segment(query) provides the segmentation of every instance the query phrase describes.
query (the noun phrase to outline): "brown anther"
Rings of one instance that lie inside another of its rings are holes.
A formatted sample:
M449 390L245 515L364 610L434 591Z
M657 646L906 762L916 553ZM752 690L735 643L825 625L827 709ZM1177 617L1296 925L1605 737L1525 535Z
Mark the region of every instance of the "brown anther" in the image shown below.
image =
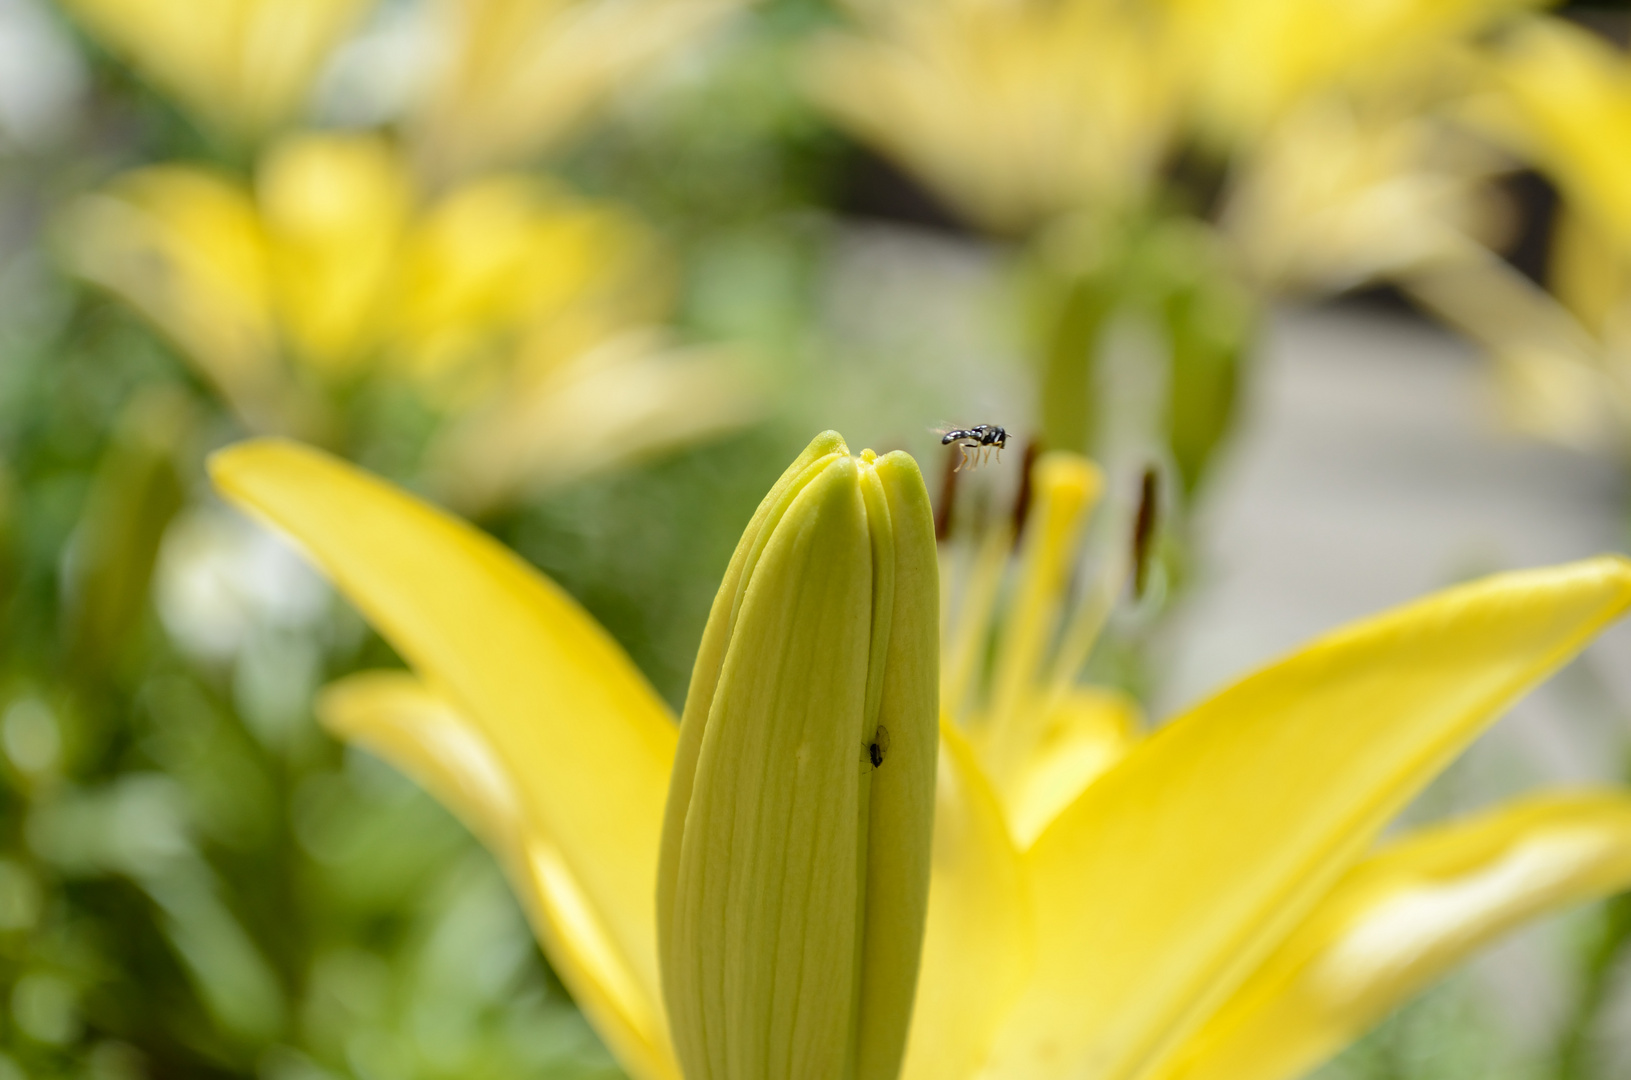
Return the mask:
M1153 542L1158 524L1159 482L1159 472L1153 465L1146 467L1142 477L1139 503L1132 540L1133 550L1133 587L1135 599L1141 599L1146 587Z
M1020 484L1012 510L1013 535L1015 544L1019 543L1029 516L1033 497L1032 473L1035 463L1041 452L1041 444L1039 439L1030 439L1025 445L1020 471Z
M944 542L949 536L958 488L960 466L957 461L957 455L953 453L945 455L941 488L934 520L935 533L937 542Z

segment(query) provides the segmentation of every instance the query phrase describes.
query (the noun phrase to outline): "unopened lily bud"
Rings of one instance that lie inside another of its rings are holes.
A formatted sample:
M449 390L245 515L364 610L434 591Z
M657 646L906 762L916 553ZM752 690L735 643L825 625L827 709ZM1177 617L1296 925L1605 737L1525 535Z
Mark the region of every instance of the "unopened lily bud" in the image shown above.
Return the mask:
M830 432L817 437L760 504L737 549L710 614L686 703L665 822L659 877L659 942L663 987L673 1039L687 1080L887 1080L898 1076L914 997L926 906L937 750L937 565L930 503L917 464L904 453L850 456L840 436Z

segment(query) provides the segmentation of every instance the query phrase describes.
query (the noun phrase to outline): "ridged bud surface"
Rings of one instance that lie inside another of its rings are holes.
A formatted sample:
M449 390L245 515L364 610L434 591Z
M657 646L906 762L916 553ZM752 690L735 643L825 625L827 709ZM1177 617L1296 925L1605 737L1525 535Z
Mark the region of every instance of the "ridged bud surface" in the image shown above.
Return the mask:
M672 1034L687 1080L890 1080L898 1074L915 990L927 895L937 741L937 569L930 504L917 464L904 453L850 457L840 437L830 432L817 437L760 504L738 547L709 617L687 701L665 823L658 896L659 943L664 993Z

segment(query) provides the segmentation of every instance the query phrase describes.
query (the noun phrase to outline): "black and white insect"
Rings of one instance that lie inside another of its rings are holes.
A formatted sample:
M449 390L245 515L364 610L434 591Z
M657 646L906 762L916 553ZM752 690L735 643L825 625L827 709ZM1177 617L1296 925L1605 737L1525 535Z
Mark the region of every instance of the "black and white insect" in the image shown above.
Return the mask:
M988 457L994 447L1000 464L1000 452L1006 445L1008 434L1004 428L997 425L979 424L967 429L957 428L937 429L935 433L942 434L941 445L957 445L962 451L962 460L954 471L960 471L970 460L969 451L973 449L975 466Z

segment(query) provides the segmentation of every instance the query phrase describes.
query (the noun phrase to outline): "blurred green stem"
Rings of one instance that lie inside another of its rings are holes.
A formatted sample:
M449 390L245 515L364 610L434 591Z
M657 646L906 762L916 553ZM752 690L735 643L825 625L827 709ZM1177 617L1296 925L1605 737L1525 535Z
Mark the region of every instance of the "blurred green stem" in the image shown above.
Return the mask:
M120 650L128 648L146 609L150 581L164 532L184 499L183 482L175 462L191 432L194 410L183 390L162 384L142 389L124 410L103 457L73 541L73 555L65 584L66 629L73 657L94 671L114 662Z
M1578 999L1557 1044L1554 1075L1560 1080L1597 1080L1601 1073L1594 1043L1598 1024L1612 997L1618 971L1631 946L1631 893L1611 899L1604 905L1596 932L1586 952Z
M1040 411L1045 446L1091 454L1097 441L1099 420L1094 388L1101 332L1114 303L1110 290L1096 274L1078 274L1067 277L1055 276L1043 287L1048 294L1044 309L1041 343L1043 365Z
M1247 306L1225 278L1173 290L1162 304L1170 347L1168 398L1168 444L1181 480L1186 501L1195 492L1216 450L1234 424L1241 366L1252 322Z

